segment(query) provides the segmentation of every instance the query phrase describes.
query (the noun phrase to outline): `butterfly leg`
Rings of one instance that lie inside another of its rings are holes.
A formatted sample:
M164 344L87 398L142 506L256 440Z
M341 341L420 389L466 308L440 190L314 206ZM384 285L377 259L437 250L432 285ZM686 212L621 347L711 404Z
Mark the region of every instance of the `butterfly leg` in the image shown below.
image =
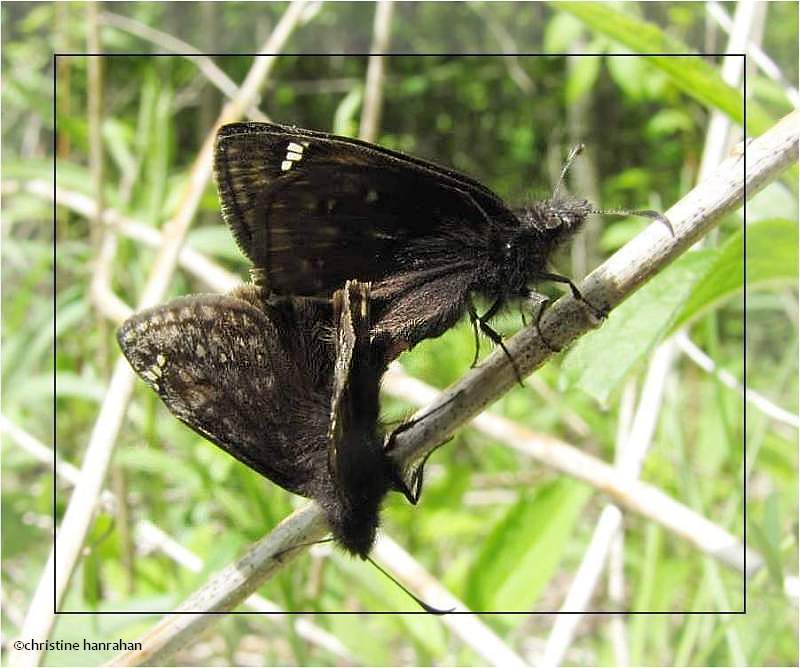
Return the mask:
M540 324L541 318L545 310L550 305L550 299L544 295L531 290L525 296L531 307L531 311L533 318L533 323L539 337L548 349L554 353L558 353L561 349L553 345L543 334L540 328Z
M470 297L468 297L467 306L471 324L472 324L475 338L475 354L470 368L474 368L478 360L480 348L480 342L478 330L480 329L486 333L484 327L488 328L487 321L493 317L504 303L503 299L497 299L483 316L478 316L477 311ZM489 328L495 336L501 336Z
M480 349L480 340L477 333L479 329L488 337L491 342L503 349L509 362L520 385L523 385L522 378L516 363L503 342L503 338L501 334L490 327L487 321L492 319L497 313L505 302L502 298L496 300L483 315L479 316L471 299L468 303L467 308L469 312L469 316L475 330L475 356L472 362L472 369L478 362L478 353Z
M498 298L486 312L478 318L477 323L481 331L496 345L500 346L508 358L517 379L521 386L524 386L520 372L515 362L502 341L502 336L495 330L488 325L488 321L496 315L505 302L504 298Z
M467 307L471 325L473 329L475 345L475 350L473 360L469 368L474 368L477 364L479 356L480 350L479 325L480 318L472 301L469 297Z
M483 316L478 316L473 303L469 299L468 304L468 309L473 326L475 326L476 348L475 356L473 362L472 367L476 366L479 349L479 344L478 329L491 340L494 344L499 346L503 350L509 361L514 371L517 381L524 387L522 377L516 364L503 342L502 337L499 333L488 325L487 321L497 313L504 303L504 299L498 298Z
M607 315L607 311L596 307L585 298L570 278L552 273L542 272L533 277L537 280L548 280L568 285L574 298L586 306L594 316L600 320L604 320Z
M522 376L513 358L510 354L503 342L502 336L479 317L478 324L480 329L493 343L501 348L508 359L516 378L520 385L524 387Z
M407 500L413 505L417 504L421 495L424 467L433 450L430 450L412 473L410 484L406 483L402 473L394 466L391 477L394 489L403 493ZM406 421L394 430L388 438L384 449L388 453L394 446L396 436L412 427L421 420L432 415L456 399L460 393L456 393L430 411L419 417ZM434 450L450 440L448 439L438 445Z
M500 309L504 303L504 301L502 298L498 298L487 311L484 315L480 317L480 322L484 323L488 322L491 318L493 318Z
M417 505L421 496L424 473L424 467L433 451L429 451L425 456L422 461L415 469L411 475L410 482L406 483L402 474L395 469L392 482L394 489L403 493L403 494L410 504Z

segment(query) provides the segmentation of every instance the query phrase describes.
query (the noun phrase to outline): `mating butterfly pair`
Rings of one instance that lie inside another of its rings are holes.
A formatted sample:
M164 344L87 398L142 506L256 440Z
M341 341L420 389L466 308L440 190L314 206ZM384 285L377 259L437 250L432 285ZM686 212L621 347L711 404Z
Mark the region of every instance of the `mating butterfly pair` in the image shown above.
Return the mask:
M515 214L489 189L456 171L354 139L273 124L237 123L219 129L214 168L225 220L252 265L254 283L225 296L201 295L186 297L132 316L117 333L120 346L136 372L155 390L175 416L233 456L287 490L316 500L325 512L335 539L350 552L365 558L374 542L380 504L388 489L400 489L415 503L420 487L410 491L389 455L378 426L379 381L390 359L424 339L439 336L468 312L475 326L503 345L487 322L509 299L537 299L528 284L543 279L566 282L579 294L570 280L547 271L547 260L555 248L579 229L592 209L587 202L556 195ZM479 317L472 302L475 294L491 301L488 311Z
M370 302L368 284L350 281L327 302L298 298L268 302L258 287L246 284L227 295L193 295L135 314L118 330L118 342L135 371L153 388L176 417L246 465L287 490L316 500L324 511L335 539L350 552L366 558L374 541L380 503L391 486L405 491L412 501L416 501L384 448L378 424L378 386L386 365L369 345Z

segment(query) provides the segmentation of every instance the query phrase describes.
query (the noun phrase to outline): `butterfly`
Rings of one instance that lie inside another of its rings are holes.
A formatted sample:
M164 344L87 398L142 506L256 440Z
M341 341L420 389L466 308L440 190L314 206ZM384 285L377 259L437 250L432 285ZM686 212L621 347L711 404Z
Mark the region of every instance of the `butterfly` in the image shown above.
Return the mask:
M252 265L253 280L273 294L328 297L349 278L372 282L373 340L390 359L424 339L441 335L467 313L473 322L477 344L479 329L502 347L502 337L487 324L510 300L526 300L539 309L548 301L529 286L543 279L568 284L576 298L583 299L573 281L546 269L553 251L578 231L594 209L587 201L559 195L557 186L552 197L522 210L511 210L496 194L470 177L451 169L359 140L278 124L250 122L225 125L217 133L213 167L225 221ZM478 316L473 297L488 299L489 310Z
M387 362L370 343L371 310L369 284L348 281L327 301L296 298L267 302L261 289L252 285L241 286L228 295L192 295L134 314L116 333L120 347L135 371L157 394L178 419L252 469L288 491L315 500L323 510L335 540L351 554L366 558L375 540L381 503L389 489L399 489L415 504L420 492L409 489L385 446L379 423L379 384Z

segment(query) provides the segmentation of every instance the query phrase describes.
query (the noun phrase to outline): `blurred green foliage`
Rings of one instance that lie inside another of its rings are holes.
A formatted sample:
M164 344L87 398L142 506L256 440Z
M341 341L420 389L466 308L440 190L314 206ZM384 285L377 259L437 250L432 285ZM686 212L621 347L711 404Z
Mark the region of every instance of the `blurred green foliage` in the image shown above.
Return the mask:
M589 148L574 169L570 188L601 206L666 209L696 183L709 115L715 109L741 121L742 94L721 81L720 57L655 58L616 54L643 50L688 53L723 50L726 36L708 28L701 3L471 3L408 3L395 7L391 49L409 54L387 58L379 143L466 171L517 205L549 193L570 145L582 140ZM80 463L117 351L112 325L99 313L88 294L96 251L89 219L67 205L56 209L31 183L51 183L55 150L58 188L95 199L88 167L87 57L74 55L86 48L86 6L81 3L3 3L3 413L72 463ZM728 217L701 251L687 254L614 312L604 325L537 373L556 397L517 387L491 408L533 430L554 434L612 462L623 386L641 382L652 349L680 326L718 365L749 385L783 408L797 406L797 191L788 181L774 184L749 204L746 247L740 213ZM769 564L747 584L749 616L631 616L628 628L632 665L791 665L797 662L796 615L782 592L782 574L797 572L797 431L749 406L745 431L741 396L684 358L677 358L642 478L739 536L744 530L742 483L748 482L747 537ZM422 502L414 509L392 494L384 510L385 529L451 590L475 609L557 610L588 545L604 496L466 428L431 458ZM131 554L118 520L100 513L89 538L90 552L63 608L71 610L169 610L289 513L299 501L248 470L178 423L143 384L138 382L114 460L134 519L147 518L204 559L200 574L178 567L160 551ZM225 99L188 58L150 55L164 49L104 22L100 29L103 57L104 204L129 218L157 229L177 211L191 166ZM669 612L742 610L743 578L648 521L628 515L625 546L626 608ZM356 55L282 55L262 93L261 110L276 121L355 136L362 107L367 57ZM23 612L48 555L51 477L48 469L4 439L2 540L4 590ZM287 610L409 610L412 603L373 568L334 552L328 560L306 555L259 591ZM208 52L245 54L259 49L286 6L282 4L144 2L105 6ZM461 644L437 618L410 616L316 618L364 664L473 664L485 661ZM371 44L372 11L359 3L326 3L294 32L285 53L365 53ZM242 617L224 620L214 654L236 664L239 644L256 634L264 663L321 664L336 658L305 643L288 624ZM410 374L443 388L466 372L473 352L472 331L463 322L438 340L426 341L400 359ZM560 271L578 278L645 227L642 219L597 218L557 261ZM246 279L247 265L221 221L216 193L209 182L186 244ZM797 81L797 16L795 3L770 4L763 42L788 81ZM151 247L120 235L111 286L126 303L136 305L156 254ZM780 84L749 71L748 128L756 135L791 109ZM547 637L551 616L486 616L483 620L522 653L528 636ZM605 623L597 620L566 657L568 663L613 664L615 659ZM152 623L150 616L93 616L93 635L133 639ZM213 60L233 82L242 82L253 60L250 55L216 55ZM72 640L88 634L80 617L62 617L53 637ZM177 270L168 296L208 290L197 278ZM50 654L49 664L89 665L110 657ZM386 421L403 418L411 408L385 396ZM509 334L522 325L511 308L495 324ZM69 492L61 480L54 508L60 520ZM480 49L542 55L459 56ZM598 591L592 607L610 609L606 594ZM574 422L586 423L591 436L575 435ZM594 56L543 55L584 50ZM743 248L748 261L746 308ZM18 616L3 618L14 629Z

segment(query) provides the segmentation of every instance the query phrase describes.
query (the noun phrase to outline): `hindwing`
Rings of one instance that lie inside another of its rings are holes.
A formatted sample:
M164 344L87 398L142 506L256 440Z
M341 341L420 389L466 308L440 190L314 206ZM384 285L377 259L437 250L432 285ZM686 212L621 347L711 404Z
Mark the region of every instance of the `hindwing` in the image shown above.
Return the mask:
M234 296L212 295L195 295L174 300L164 305L135 314L123 324L117 335L121 349L136 372L159 396L174 415L194 430L248 466L289 491L310 497L327 482L328 473L325 464L329 410L326 394L314 393L313 388L319 381L315 376L326 371L324 363L312 368L304 367L284 342L290 338L301 340L297 331L281 331L281 322L270 308L260 309L250 302ZM331 347L320 346L311 356L332 356Z

